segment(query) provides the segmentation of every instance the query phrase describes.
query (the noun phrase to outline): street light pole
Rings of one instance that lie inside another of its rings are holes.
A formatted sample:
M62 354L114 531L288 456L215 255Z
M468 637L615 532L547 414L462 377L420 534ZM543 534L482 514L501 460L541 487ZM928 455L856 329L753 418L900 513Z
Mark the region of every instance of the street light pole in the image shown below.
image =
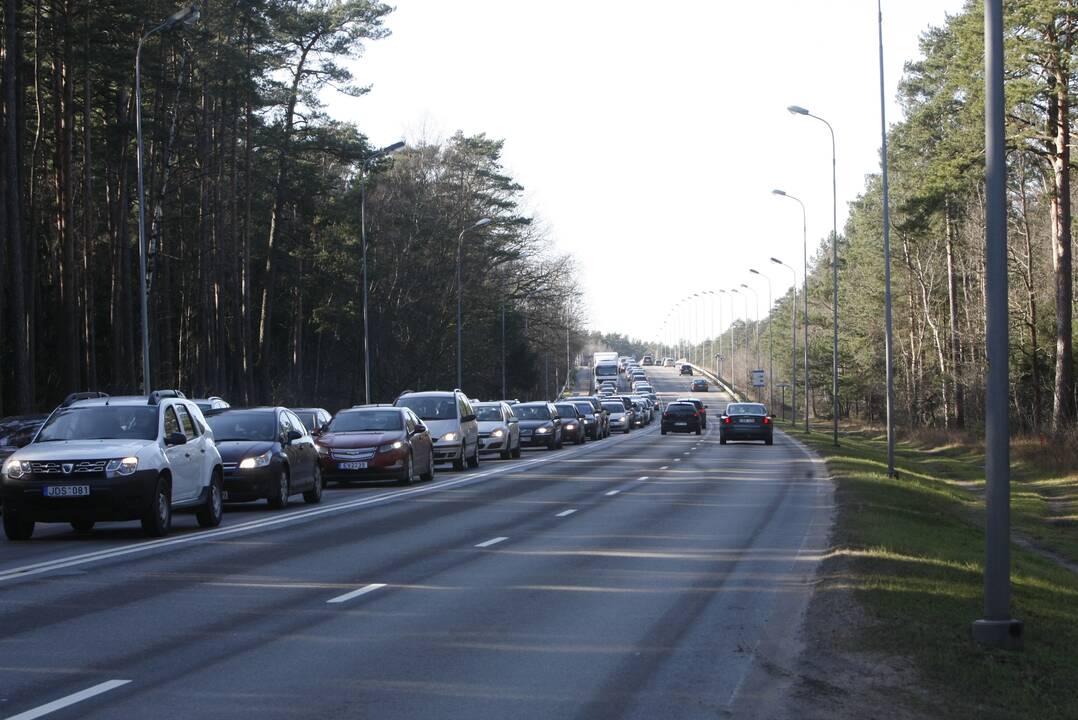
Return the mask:
M723 344L722 340L723 336L722 309L722 298L717 296L726 294L724 289L719 289L716 291L716 297L718 312L718 327L717 327L719 346L718 347L718 363L719 377L723 379Z
M797 337L796 328L796 312L797 302L796 279L796 273L794 269L777 258L771 257L770 261L774 264L780 265L790 270L792 278L791 293L792 293L791 304L791 324L792 338L791 350L792 354L791 377L790 388L791 386L791 421L795 422L797 418L796 405L796 394L797 380L796 376L797 366L797 354L796 341Z
M462 335L462 247L464 235L471 231L487 225L494 221L489 218L483 218L463 229L458 236L456 263L457 305L457 325L456 329L457 341L457 381L456 388L460 390L463 386L462 376L463 372Z
M803 322L804 346L803 350L804 366L804 399L805 433L810 432L809 414L810 410L809 344L808 340L809 314L807 284L808 280L807 265L807 215L804 203L798 198L779 189L774 189L772 193L779 196L788 198L797 202L800 206L802 211L803 228Z
M767 282L768 290L768 311L767 315L769 322L768 330L769 342L768 391L769 389L769 406L773 406L774 397L773 396L774 383L773 368L773 347L772 294L772 289L770 277L754 269L750 268L749 272L763 278Z
M889 176L883 50L882 3L878 0L879 52L881 125L882 147L882 167L883 239L885 286L885 353L887 464L889 477L895 477L894 459L895 445L893 410L894 402L893 369L893 334L891 280L891 257L889 233L890 216L889 211Z
M363 161L360 172L361 235L362 275L362 306L363 328L364 372L364 404L371 404L371 389L370 372L368 294L369 287L368 276L366 221L366 180L372 164L376 160L396 152L405 146L405 142L401 141L380 149Z
M144 395L149 395L151 383L150 365L149 319L147 274L147 246L145 224L144 155L142 121L141 80L141 51L146 41L153 35L159 32L166 32L179 25L188 26L199 20L200 12L196 6L190 5L176 12L159 25L147 32L140 38L136 48L135 67L136 150L137 162L138 206L139 276L141 324L142 364L142 389Z
M760 369L759 323L759 301L758 294L753 288L742 282L740 286L753 294L755 306L755 320L754 325L755 347L755 358L753 371ZM757 400L759 400L761 394L759 389L756 389ZM747 313L747 296L746 298L746 315Z
M1009 357L1006 186L1006 150L1004 117L1003 22L1002 0L985 0L985 33L986 203L986 345L987 357L985 459L986 463L986 529L984 585L985 618L973 622L972 635L980 644L1015 649L1021 645L1023 624L1010 615L1010 554L1009 389L1008 366Z
M830 132L832 148L833 223L832 246L833 313L833 445L838 447L838 415L839 411L838 388L838 253L837 216L837 167L835 134L832 126L824 119L799 106L788 106L790 113L802 115L816 119L826 125Z

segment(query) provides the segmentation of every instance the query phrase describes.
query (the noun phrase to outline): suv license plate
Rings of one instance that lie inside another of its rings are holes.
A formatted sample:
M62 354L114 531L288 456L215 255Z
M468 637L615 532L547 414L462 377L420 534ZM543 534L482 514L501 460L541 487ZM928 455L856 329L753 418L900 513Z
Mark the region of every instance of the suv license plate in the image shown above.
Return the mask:
M739 420L740 423L745 424L755 424L755 420L746 418L744 418Z
M367 462L342 462L338 464L338 468L342 470L352 470L367 469Z
M82 497L90 495L90 487L87 485L70 485L66 486L44 486L44 497L53 497L57 498L68 497Z
M687 422L676 422L675 425L680 427L681 426L687 426Z

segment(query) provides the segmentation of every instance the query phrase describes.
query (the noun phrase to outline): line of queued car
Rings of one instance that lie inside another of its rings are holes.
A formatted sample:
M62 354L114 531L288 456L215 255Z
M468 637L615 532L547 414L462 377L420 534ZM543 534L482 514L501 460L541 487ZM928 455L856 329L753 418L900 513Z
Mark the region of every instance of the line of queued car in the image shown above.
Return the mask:
M405 392L393 404L350 407L332 415L323 408L233 407L219 397L190 399L177 390L158 390L147 396L114 396L93 392L72 394L51 413L0 419L0 497L5 535L11 540L29 540L37 523L69 523L76 532L88 533L101 521L139 521L146 536L161 537L170 532L173 511L193 511L202 527L219 526L225 504L266 500L270 508L284 509L296 494L312 505L321 502L326 483L392 479L401 485L433 480L437 464L448 463L457 471L478 467L481 456L519 459L523 447L561 448L565 443L581 444L608 437L613 429L628 431L634 417L629 399L618 398L616 404L585 395L563 398L556 402L474 401L460 391Z

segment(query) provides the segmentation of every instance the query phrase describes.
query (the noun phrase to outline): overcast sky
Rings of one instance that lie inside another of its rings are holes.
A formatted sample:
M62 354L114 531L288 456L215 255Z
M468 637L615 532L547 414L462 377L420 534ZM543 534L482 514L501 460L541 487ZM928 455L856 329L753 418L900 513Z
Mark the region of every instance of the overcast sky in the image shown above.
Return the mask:
M327 97L331 115L355 122L376 146L404 139L450 137L457 129L504 139L506 168L525 186L528 208L549 227L558 246L578 258L590 328L655 339L671 306L691 292L751 284L750 266L772 274L776 298L790 286L789 272L767 262L774 255L801 268L801 217L797 204L769 194L776 186L801 197L807 205L810 251L831 229L830 139L824 124L785 111L789 104L802 105L832 123L837 135L839 226L868 173L877 171L880 136L876 0L685 0L668 4L630 0L398 0L386 21L393 35L371 44L354 67L359 82L373 87L364 98ZM963 0L884 0L884 39L889 123L900 119L893 99L904 62L917 57L920 32L962 9ZM757 279L764 314L767 287Z

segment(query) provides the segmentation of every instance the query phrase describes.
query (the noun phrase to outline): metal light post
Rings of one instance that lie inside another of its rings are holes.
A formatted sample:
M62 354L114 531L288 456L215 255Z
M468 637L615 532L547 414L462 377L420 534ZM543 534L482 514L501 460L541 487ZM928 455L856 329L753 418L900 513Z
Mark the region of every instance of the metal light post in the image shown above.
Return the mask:
M986 532L984 585L985 617L973 623L972 632L974 639L981 644L1009 648L1020 647L1023 627L1021 622L1012 618L1010 608L1010 541L1009 432L1008 403L1010 397L1008 371L1009 361L1006 186L1006 147L1004 131L1003 19L1002 0L985 0L986 230L986 345L987 357L985 458L986 462Z
M747 357L748 347L747 322L749 318L747 300L747 295L739 292L736 288L732 288L727 291L729 292L741 296L744 301L746 324L745 348L746 350L746 366L748 363ZM736 356L737 352L736 331L732 330L733 348L732 356ZM731 299L731 308L733 308L733 299ZM734 370L736 378L736 375L737 370L735 366Z
M715 291L718 311L718 324L717 328L719 344L718 351L718 361L719 377L723 378L723 369L722 365L723 359L723 345L722 341L723 333L722 329L723 325L722 320L722 299L717 296L726 294L724 289L719 289Z
M693 340L696 336L696 331L698 323L698 319L699 315L696 300L699 296L699 293L693 293L689 298L689 308L690 314L689 319L688 334L690 338L689 355L687 359L690 363L694 363L696 353Z
M366 222L366 180L373 162L396 152L405 147L405 143L400 141L376 151L362 162L360 174L361 233L362 259L362 306L363 328L364 372L364 404L370 404L371 400L368 300L368 292L369 288L368 277Z
M894 400L893 373L893 335L891 281L891 259L889 233L890 216L889 211L889 184L887 131L883 55L882 5L878 0L879 54L881 125L882 147L882 196L883 210L882 214L885 286L885 358L887 449L888 477L895 477L894 460L895 443L893 410Z
M483 218L463 229L458 236L456 263L457 299L457 325L456 329L457 341L457 389L461 389L463 385L462 377L463 373L462 334L462 247L464 235L471 231L487 225L493 222L491 218Z
M798 198L779 189L775 189L771 192L778 196L785 197L797 202L801 208L803 221L803 295L804 371L804 399L805 433L810 432L809 414L810 410L809 344L808 339L809 315L807 283L808 279L807 266L807 216L804 203Z
M796 341L797 337L796 328L796 313L797 303L796 280L796 273L794 269L777 258L773 257L769 260L774 264L780 265L790 270L792 278L791 293L792 291L791 308L791 338L792 342L791 347L792 360L791 371L791 421L796 421L797 416L796 407L796 394L797 380L796 376L797 366L797 354Z
M710 358L714 363L715 337L715 295L714 291L708 290L703 292L704 295L710 296L711 312L711 330L709 334L710 344L710 348L705 358ZM714 364L711 369L715 369Z
M145 225L144 154L142 123L141 78L141 51L146 41L153 35L159 32L166 32L179 25L188 26L199 20L200 12L195 5L190 5L176 12L159 25L144 34L137 44L135 63L135 87L137 176L139 213L138 221L139 260L142 359L142 393L149 396L151 383L150 368L149 317L147 277L147 247Z
M838 253L837 216L837 174L835 134L832 126L824 119L811 113L807 109L792 105L787 108L789 112L813 118L823 123L829 129L832 143L833 207L832 264L833 296L833 428L833 444L838 447L838 415L839 411L838 388Z
M753 294L755 306L755 320L754 324L755 350L754 370L760 369L759 323L759 301L758 294L753 288L742 282L740 286ZM761 393L759 389L756 389L757 400L759 401ZM746 295L746 315L748 314L747 301Z
M769 324L768 328L769 344L768 388L769 392L769 406L773 406L774 397L773 396L774 383L773 368L773 335L772 304L773 302L771 281L770 277L754 269L750 268L749 272L762 278L767 282L768 290L768 316Z

